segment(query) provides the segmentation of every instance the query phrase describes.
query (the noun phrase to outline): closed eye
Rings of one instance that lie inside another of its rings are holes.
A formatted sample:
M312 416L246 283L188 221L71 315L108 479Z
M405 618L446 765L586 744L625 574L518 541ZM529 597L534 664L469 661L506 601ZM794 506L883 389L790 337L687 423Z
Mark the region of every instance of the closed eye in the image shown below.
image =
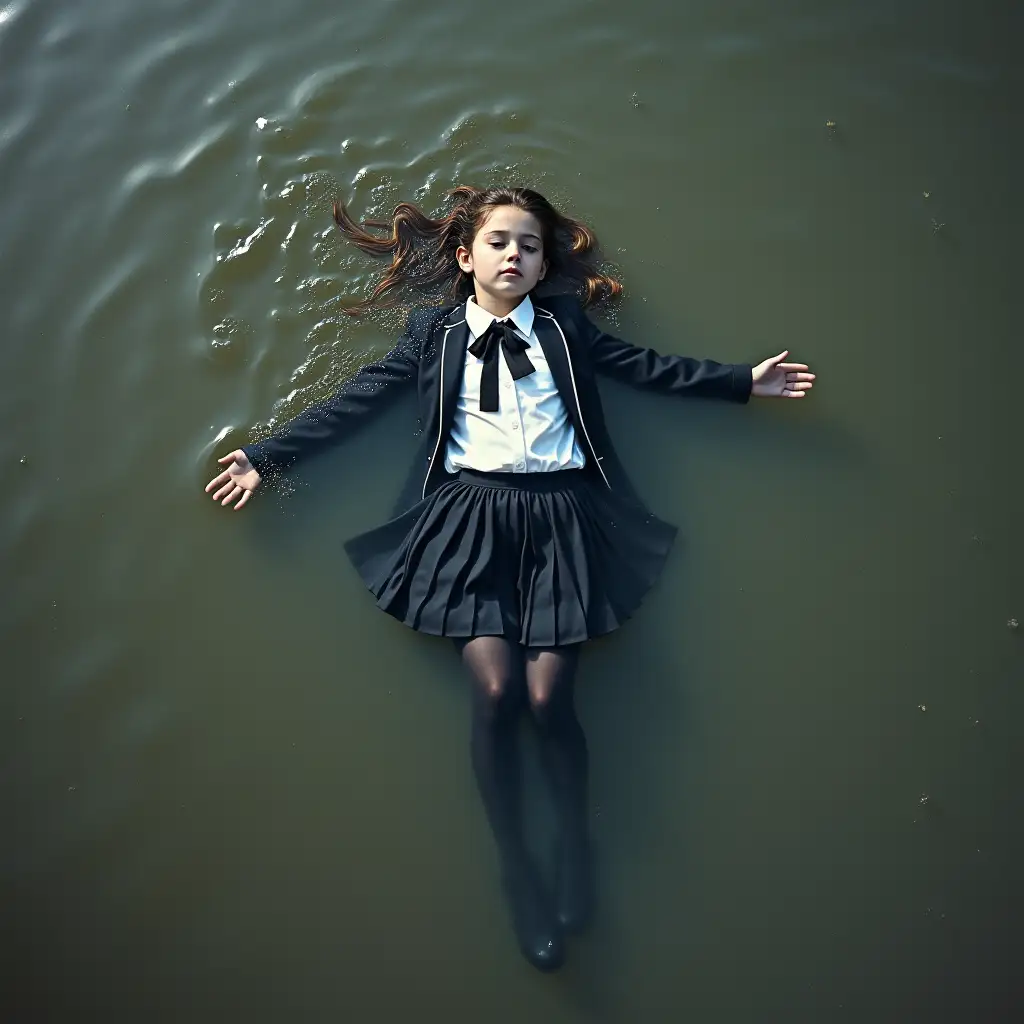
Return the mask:
M525 244L521 246L522 250L531 254L539 251L538 247ZM505 248L505 243L498 241L492 241L488 244L495 249L501 249Z

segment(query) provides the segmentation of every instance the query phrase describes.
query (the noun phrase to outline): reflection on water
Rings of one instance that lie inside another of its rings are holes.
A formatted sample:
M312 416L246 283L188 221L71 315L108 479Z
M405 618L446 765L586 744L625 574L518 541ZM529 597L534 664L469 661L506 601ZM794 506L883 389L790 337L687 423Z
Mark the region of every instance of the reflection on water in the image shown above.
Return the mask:
M235 3L43 5L15 2L0 8L0 277L6 324L0 355L0 563L8 597L0 613L9 666L3 691L5 1020L320 1018L335 1010L387 1021L442 1004L457 1018L583 1020L1012 1020L1017 992L1010 940L1021 839L1015 820L1021 631L1017 384L1024 366L1012 312L1018 139L1011 129L1016 15L989 5L693 5L572 3L507 11L473 4L247 7ZM340 541L385 515L415 441L412 405L399 409L234 519L200 500L215 456L293 416L390 343L403 314L342 315L376 268L330 229L334 197L375 218L407 198L433 209L457 182L527 182L597 229L628 290L611 320L621 334L675 352L755 361L786 347L820 373L813 400L794 409L674 403L607 388L608 420L642 494L683 532L669 572L637 620L584 653L580 701L593 757L594 825L602 872L602 919L557 978L534 977L512 946L468 769L466 696L451 652L377 614L343 559Z

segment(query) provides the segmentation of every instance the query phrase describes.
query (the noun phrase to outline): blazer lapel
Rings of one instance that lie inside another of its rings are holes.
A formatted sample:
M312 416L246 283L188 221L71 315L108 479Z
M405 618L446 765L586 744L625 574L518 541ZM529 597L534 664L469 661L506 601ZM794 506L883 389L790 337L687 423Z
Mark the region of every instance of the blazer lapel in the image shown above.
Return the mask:
M441 392L440 397L442 418L450 425L458 399L464 374L469 332L465 317L465 306L458 306L444 322L442 341Z
M537 336L560 395L568 410L575 429L579 431L581 424L578 395L575 387L568 349L562 330L552 314L540 306L536 306L533 329Z

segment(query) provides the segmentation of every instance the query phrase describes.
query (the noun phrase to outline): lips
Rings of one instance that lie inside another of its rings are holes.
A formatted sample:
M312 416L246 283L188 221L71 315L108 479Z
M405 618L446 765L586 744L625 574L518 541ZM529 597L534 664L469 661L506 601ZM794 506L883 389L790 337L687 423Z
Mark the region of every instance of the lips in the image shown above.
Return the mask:
M523 275L517 269L513 268L509 268L500 272L499 276L511 276L520 277Z

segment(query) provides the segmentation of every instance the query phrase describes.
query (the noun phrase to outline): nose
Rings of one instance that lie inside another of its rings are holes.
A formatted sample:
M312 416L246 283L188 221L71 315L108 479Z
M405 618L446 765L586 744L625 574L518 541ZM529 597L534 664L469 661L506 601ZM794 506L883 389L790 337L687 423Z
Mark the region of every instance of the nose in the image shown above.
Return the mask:
M517 247L513 245L508 257L510 261L515 262L519 262L521 257Z

